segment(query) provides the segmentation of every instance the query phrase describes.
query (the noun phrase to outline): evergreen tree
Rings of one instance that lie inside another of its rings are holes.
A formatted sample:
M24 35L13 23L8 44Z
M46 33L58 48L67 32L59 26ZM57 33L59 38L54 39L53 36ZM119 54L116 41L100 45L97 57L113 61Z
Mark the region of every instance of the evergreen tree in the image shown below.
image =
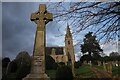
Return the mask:
M119 56L119 53L117 52L112 52L108 55L111 57L115 57Z
M97 40L96 41L96 36L92 35L92 32L90 32L86 34L84 40L83 39L84 43L84 44L81 45L81 51L83 54L87 52L88 52L89 56L93 56L94 57L98 56L100 52L104 52L103 51L100 46Z
M111 52L109 55L109 56L112 62L113 61L120 60L119 57L120 59L120 54L117 52Z

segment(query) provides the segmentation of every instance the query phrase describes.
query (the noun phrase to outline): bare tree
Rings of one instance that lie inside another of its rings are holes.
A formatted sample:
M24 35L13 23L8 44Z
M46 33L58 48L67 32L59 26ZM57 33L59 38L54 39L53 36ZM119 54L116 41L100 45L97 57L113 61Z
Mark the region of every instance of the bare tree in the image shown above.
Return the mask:
M89 31L89 30L94 32L92 33L96 35L99 36L98 39L100 41L102 39L106 41L104 42L110 42L108 41L116 39L116 36L118 36L118 32L120 29L120 2L75 2L77 3L73 2L65 3L60 2L58 3L51 3L54 4L50 6L53 6L49 9L53 11L55 16L54 17L55 20L58 21L69 22L72 27L73 35L77 35L83 31Z

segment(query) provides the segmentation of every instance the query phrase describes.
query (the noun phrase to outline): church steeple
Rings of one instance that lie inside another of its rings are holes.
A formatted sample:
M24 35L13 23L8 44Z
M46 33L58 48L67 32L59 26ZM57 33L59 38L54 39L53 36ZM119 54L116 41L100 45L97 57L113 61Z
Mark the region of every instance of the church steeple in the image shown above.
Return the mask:
M67 23L66 35L66 37L70 37L71 36L70 27L69 29L69 24Z
M72 35L70 31L70 29L68 24L67 22L67 26L65 38L65 50L67 55L68 61L68 65L72 65L72 71L73 75L75 75L74 72L74 64L75 60L74 53L74 48L73 44Z

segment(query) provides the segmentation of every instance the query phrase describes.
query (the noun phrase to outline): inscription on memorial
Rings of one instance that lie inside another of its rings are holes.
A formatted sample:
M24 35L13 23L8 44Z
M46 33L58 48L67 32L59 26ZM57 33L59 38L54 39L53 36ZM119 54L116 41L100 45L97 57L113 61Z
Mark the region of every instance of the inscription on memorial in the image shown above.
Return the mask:
M42 61L43 57L42 59L43 56L34 56L34 65L37 66L41 66L43 63L43 59Z

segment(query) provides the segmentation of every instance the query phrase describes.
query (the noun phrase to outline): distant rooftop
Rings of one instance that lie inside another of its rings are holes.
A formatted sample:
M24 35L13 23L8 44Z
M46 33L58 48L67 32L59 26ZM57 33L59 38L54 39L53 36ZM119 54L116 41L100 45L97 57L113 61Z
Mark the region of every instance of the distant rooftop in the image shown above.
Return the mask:
M46 54L47 54L51 55L52 51L52 49L55 49L55 54L58 55L63 55L65 53L63 52L64 46L49 46L51 47L46 47Z

